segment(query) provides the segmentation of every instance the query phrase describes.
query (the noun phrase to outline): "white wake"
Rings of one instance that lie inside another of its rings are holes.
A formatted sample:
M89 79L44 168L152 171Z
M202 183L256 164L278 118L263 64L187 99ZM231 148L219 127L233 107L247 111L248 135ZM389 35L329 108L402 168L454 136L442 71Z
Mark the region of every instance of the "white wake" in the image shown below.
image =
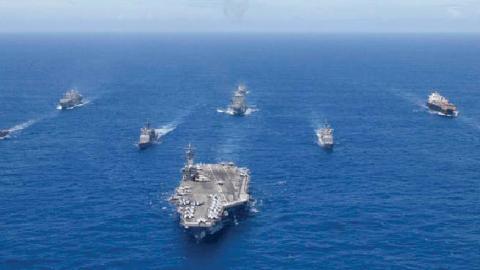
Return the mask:
M157 139L160 139L176 129L177 128L177 124L175 123L170 123L168 124L163 126L159 128L156 128L155 130L157 137Z
M252 107L250 109L249 107L246 111L245 115L250 115L255 112L259 111L259 109Z
M414 112L424 111L428 111L428 107L427 107L425 102L427 97L423 98L406 90L402 89L389 89L388 92L411 104L416 106L417 108Z
M221 108L218 108L217 111L219 113L224 113L230 115L234 115L234 114L233 110L229 108L225 109ZM250 107L249 109L248 107L245 113L246 116L250 115L255 112L259 111L259 109L254 107Z
M71 110L75 108L85 106L92 102L93 101L89 99L87 100L83 100L85 101L80 104L67 108L65 109L67 110ZM62 110L62 107L59 105L57 105L56 109L58 110Z
M27 128L34 124L37 121L35 120L30 120L23 123L16 125L13 127L9 129L8 129L11 133L18 132Z

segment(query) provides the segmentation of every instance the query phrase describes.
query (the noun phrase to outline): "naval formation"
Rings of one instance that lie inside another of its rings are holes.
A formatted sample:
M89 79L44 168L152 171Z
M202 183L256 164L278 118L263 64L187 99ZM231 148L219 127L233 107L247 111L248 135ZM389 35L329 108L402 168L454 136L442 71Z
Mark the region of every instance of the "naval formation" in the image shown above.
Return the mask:
M233 162L227 162L215 164L194 163L194 149L190 144L186 150L186 161L182 171L180 183L170 198L170 202L175 206L179 217L181 227L198 241L207 238L215 236L221 230L245 214L249 207L251 197L249 193L250 173L247 168L237 167ZM458 111L455 105L437 91L433 91L425 104L431 112L446 117L458 117ZM241 83L235 90L226 112L233 116L245 116L249 109L245 98L249 92L246 86ZM58 102L57 109L62 110L68 110L86 104L83 97L77 90L68 90ZM334 145L334 130L326 121L323 126L315 130L318 144L328 150L332 150ZM160 134L147 123L140 131L140 136L138 144L138 149L144 149L152 145L160 139ZM0 139L6 139L12 133L12 129L0 130Z

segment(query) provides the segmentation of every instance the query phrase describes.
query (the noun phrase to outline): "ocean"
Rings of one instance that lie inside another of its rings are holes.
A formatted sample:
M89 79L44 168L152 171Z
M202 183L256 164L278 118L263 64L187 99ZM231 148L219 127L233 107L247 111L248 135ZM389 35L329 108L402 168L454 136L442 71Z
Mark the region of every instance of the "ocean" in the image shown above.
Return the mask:
M0 269L424 269L480 269L480 35L388 34L97 34L1 34L0 39L0 129L10 128L14 131L9 139L0 141ZM198 243L187 236L180 226L174 208L167 200L179 183L184 159L184 148L190 143L196 147L196 162L232 161L251 170L250 193L254 199L248 217L225 229L217 240ZM258 110L245 117L233 117L216 110L227 107L234 88L244 82L251 90L246 101ZM458 106L461 115L453 120L429 113L424 104L434 87ZM89 102L84 106L65 111L55 110L58 99L70 88L78 89ZM163 134L160 142L143 151L136 148L140 128L148 121ZM317 146L315 131L326 119L335 130L336 145L331 153Z

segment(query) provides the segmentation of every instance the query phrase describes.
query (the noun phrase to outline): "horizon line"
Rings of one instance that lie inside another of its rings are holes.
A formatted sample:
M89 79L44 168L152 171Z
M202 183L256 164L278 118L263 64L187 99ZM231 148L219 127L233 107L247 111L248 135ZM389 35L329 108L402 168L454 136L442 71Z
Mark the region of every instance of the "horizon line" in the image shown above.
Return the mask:
M294 35L297 34L310 34L314 35L333 34L347 34L351 35L360 34L360 35L367 34L367 35L374 34L386 34L388 35L397 34L401 35L406 34L423 34L427 35L436 34L457 34L480 35L480 31L408 31L125 31L121 30L101 31L0 31L0 34L290 34Z

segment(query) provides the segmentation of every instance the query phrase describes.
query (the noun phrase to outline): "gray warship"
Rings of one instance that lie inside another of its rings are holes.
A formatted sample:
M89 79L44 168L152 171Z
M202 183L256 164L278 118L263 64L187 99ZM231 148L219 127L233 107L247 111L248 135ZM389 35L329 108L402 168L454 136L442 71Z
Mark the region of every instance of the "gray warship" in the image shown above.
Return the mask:
M248 108L245 99L246 99L246 95L247 93L246 88L242 88L240 87L235 91L230 104L227 110L229 113L235 116L244 116L246 113Z
M158 139L157 133L156 133L155 129L150 127L150 123L147 122L145 126L146 127L141 128L141 132L139 140L138 146L140 149L144 149L148 147Z
M458 111L456 107L456 106L449 102L446 98L441 95L436 91L434 91L429 97L427 103L428 108L432 111L440 115L445 116L454 117L458 116Z
M67 91L64 95L59 101L57 108L62 110L66 109L70 109L80 105L83 104L83 98L79 93L78 91L72 89L72 90Z
M323 127L316 130L317 138L318 136L318 141L319 145L327 149L332 149L334 144L333 131L334 131L327 122L326 122Z
M186 150L186 163L182 171L182 178L180 184L176 189L174 195L169 199L176 206L180 221L180 225L190 234L199 241L205 238L210 238L220 231L248 209L250 199L249 190L249 185L250 179L249 170L245 168L239 168L232 163L208 164L194 164L194 151L190 144Z
M10 130L0 130L0 140L3 139L7 138L9 136L10 132Z

